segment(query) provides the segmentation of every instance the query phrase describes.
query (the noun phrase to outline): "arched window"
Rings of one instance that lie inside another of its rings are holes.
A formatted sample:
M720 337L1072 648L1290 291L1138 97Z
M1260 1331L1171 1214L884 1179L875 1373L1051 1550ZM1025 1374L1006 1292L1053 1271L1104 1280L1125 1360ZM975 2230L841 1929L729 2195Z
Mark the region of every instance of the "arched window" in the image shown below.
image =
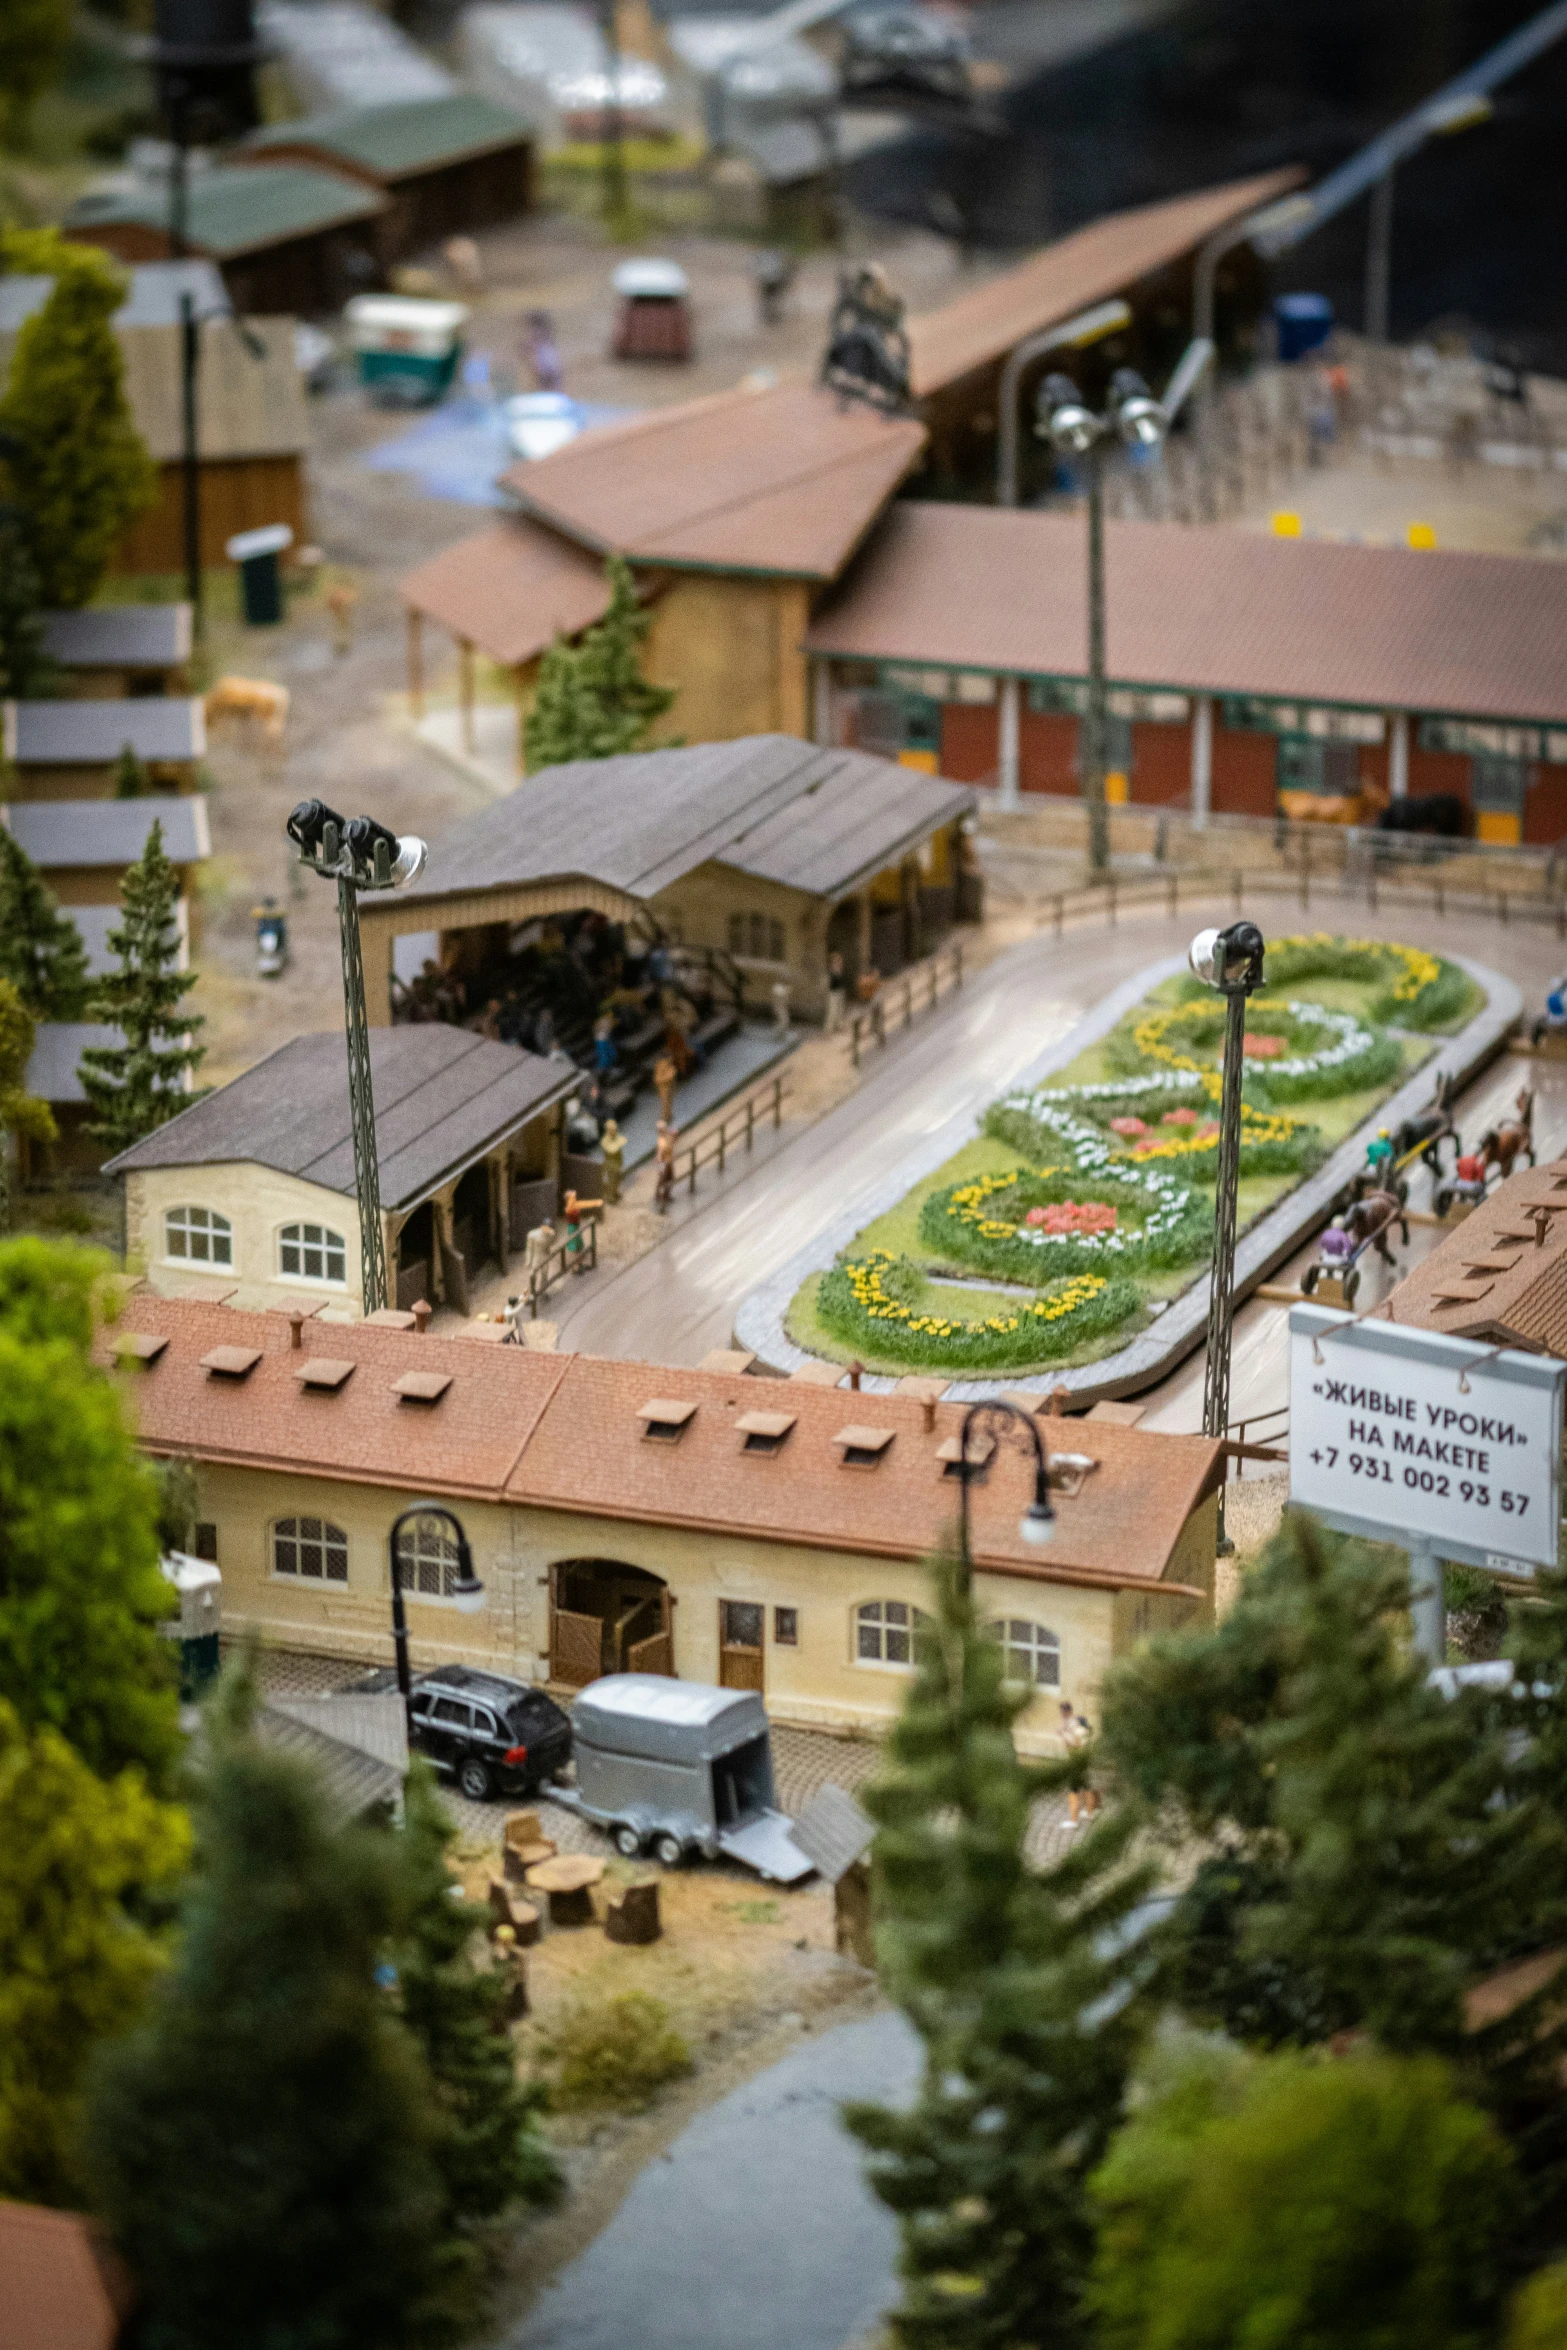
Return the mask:
M341 1234L316 1223L297 1223L283 1227L279 1235L279 1269L282 1276L335 1285L346 1285L346 1244Z
M903 1666L913 1664L913 1634L928 1629L931 1620L925 1612L907 1603L894 1600L875 1600L860 1605L855 1612L857 1661Z
M1010 1682L1045 1689L1060 1689L1060 1644L1058 1636L1048 1628L1029 1620L1009 1619L991 1623L987 1628L987 1636L999 1642L1003 1650L1005 1678Z
M346 1584L348 1577L348 1538L343 1528L314 1516L277 1520L273 1530L273 1567L275 1574Z
M207 1208L187 1205L167 1210L164 1219L165 1258L181 1262L232 1268L232 1229L229 1219Z
M419 1597L449 1597L458 1574L458 1552L444 1521L431 1515L414 1519L400 1530L395 1547L400 1588Z

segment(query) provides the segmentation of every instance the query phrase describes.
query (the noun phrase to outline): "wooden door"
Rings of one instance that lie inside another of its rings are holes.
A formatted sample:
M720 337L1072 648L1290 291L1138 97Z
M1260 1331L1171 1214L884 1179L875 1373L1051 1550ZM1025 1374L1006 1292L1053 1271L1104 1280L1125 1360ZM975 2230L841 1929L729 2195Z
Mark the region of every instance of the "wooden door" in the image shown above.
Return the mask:
M579 1689L601 1676L604 1624L599 1616L568 1611L559 1605L559 1569L552 1569L550 1591L550 1681Z
M764 1610L760 1603L719 1601L720 1685L730 1689L762 1691L764 1687Z
M660 1629L629 1646L626 1655L627 1671L675 1677L672 1628L672 1605L667 1588L659 1592Z

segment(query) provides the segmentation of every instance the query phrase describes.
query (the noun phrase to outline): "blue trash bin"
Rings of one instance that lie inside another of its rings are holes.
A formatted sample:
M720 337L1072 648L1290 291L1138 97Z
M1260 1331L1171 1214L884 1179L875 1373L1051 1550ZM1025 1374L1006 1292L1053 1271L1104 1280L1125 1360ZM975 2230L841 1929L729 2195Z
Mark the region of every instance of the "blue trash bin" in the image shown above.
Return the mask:
M1321 348L1331 334L1334 323L1333 306L1326 296L1309 293L1293 293L1276 297L1273 307L1277 333L1278 355L1281 362L1294 362Z

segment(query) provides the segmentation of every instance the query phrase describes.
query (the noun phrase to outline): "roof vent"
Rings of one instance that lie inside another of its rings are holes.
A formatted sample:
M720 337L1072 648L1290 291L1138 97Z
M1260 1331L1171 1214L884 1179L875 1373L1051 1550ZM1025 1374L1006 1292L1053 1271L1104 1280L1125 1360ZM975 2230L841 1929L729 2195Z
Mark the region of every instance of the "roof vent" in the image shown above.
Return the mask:
M796 1423L797 1415L775 1412L756 1411L743 1414L735 1424L743 1439L742 1449L748 1453L771 1454L780 1451Z
M942 1465L941 1475L955 1480L961 1478L964 1454L963 1439L959 1434L945 1440L937 1449L936 1458ZM970 1438L968 1446L969 1467L977 1478L985 1473L996 1449L995 1438L977 1431Z
M433 1404L439 1401L452 1382L452 1375L446 1372L413 1370L403 1373L392 1385L392 1392L403 1400L424 1404Z
M201 1367L222 1378L237 1380L245 1378L262 1358L261 1349L231 1345L219 1345L200 1359Z
M302 1332L307 1317L302 1309L295 1307L289 1310L287 1318L290 1326L290 1351L302 1350Z
M655 1398L644 1402L638 1409L636 1416L643 1424L643 1438L670 1443L678 1442L698 1409L694 1401Z
M352 1361L343 1359L310 1357L294 1373L295 1378L304 1386L311 1389L334 1392L342 1387L351 1375L356 1365Z
M836 1433L833 1442L842 1450L842 1464L849 1467L874 1468L879 1464L893 1441L894 1430L852 1424Z
M432 1317L433 1307L426 1301L421 1299L415 1302L411 1309L415 1329L420 1336L425 1333Z
M416 1327L415 1318L412 1312L396 1308L379 1308L362 1317L367 1325L392 1328L411 1332Z
M114 1348L116 1359L122 1362L136 1362L148 1367L157 1360L169 1343L167 1335L130 1331L116 1333Z
M1073 1498L1079 1493L1085 1480L1100 1465L1096 1457L1078 1453L1053 1450L1049 1456L1048 1481L1051 1489L1060 1492L1067 1498Z

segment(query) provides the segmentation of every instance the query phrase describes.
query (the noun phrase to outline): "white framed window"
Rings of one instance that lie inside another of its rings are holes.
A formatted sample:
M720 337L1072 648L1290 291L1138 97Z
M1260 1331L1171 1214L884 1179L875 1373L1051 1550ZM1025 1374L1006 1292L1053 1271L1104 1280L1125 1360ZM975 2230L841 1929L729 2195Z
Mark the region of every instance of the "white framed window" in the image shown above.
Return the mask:
M166 1261L233 1268L232 1229L229 1219L214 1211L200 1206L183 1205L167 1210L164 1219L164 1253Z
M777 918L754 912L732 914L729 918L729 952L735 959L761 961L782 964L786 962L786 936L783 922Z
M902 1601L877 1599L859 1605L855 1611L855 1658L860 1663L908 1667L914 1663L913 1646L914 1633L927 1630L931 1620L925 1611Z
M301 1579L346 1583L348 1579L348 1540L345 1530L329 1521L309 1516L281 1519L273 1526L273 1573Z
M406 1524L397 1535L396 1554L398 1581L404 1591L420 1598L450 1598L459 1572L458 1550L443 1519L424 1515Z
M346 1286L346 1244L342 1235L322 1225L313 1223L295 1223L283 1227L279 1234L279 1270L282 1277L335 1286Z
M1060 1642L1058 1636L1047 1627L1023 1618L994 1621L986 1627L987 1636L1000 1644L1003 1652L1005 1678L1011 1683L1043 1689L1060 1690Z

